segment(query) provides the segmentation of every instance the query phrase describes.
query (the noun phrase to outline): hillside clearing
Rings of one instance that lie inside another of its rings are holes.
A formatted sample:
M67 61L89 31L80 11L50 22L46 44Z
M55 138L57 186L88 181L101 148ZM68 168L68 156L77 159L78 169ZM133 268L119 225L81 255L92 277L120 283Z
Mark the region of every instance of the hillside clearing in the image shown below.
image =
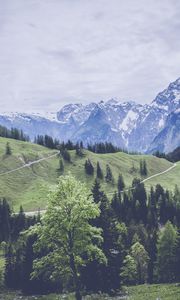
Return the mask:
M14 140L12 139L0 138L0 173L9 172L14 169L19 168L16 172L4 174L5 175L0 176L0 197L6 197L14 210L14 211L18 211L20 205L23 205L24 209L27 211L42 209L46 207L48 190L54 188L57 183L58 178L61 174L59 170L59 159L56 155L46 160L42 160L35 164L29 165L26 168L20 168L24 165L34 161L54 155L57 151L53 150L31 143ZM96 173L96 165L98 160L105 176L107 163L111 167L113 175L115 179L115 185L107 184L104 179L101 182L102 189L111 197L116 188L118 175L122 172L127 189L131 186L132 180L136 177L140 178L139 167L141 159L145 159L147 164L148 173L147 177L163 172L174 165L167 160L148 155L131 155L121 152L110 154L97 154L84 150L84 155L82 158L76 155L75 151L69 151L71 155L71 163L64 161L64 174L70 172L79 180L85 183L90 189L95 179ZM158 183L164 187L174 191L175 184L179 185L180 163L177 163L176 167L161 175L152 178L145 182L145 186L149 189ZM85 175L84 164L86 159L90 159L95 168L94 176ZM5 149L7 141L9 142L12 150L12 155L5 155ZM142 180L146 178L143 176Z

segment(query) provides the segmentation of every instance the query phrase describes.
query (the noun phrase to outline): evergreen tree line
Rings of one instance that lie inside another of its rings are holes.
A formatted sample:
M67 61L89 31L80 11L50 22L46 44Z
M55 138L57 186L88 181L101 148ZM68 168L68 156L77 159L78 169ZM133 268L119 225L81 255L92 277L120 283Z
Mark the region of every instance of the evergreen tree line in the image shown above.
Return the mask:
M23 131L16 128L7 129L6 127L0 125L0 135L1 137L10 138L23 141L28 141L30 140L28 136L23 133Z
M107 163L106 168L106 173L104 177L103 171L101 167L99 162L97 160L96 169L96 178L98 179L102 179L104 178L107 183L115 184L114 183L114 179L111 168L110 167ZM95 171L94 165L93 164L90 159L87 159L85 162L84 166L86 174L89 175L94 175Z
M109 164L106 164L106 171L104 176L104 174L100 164L97 160L96 167L95 169L94 165L89 158L85 161L84 165L85 171L87 175L91 175L91 176L95 175L97 179L103 180L102 179L104 178L107 183L109 183L114 184L115 182L113 174ZM148 172L146 161L147 160L140 160L140 166L139 171L141 176L147 176ZM121 174L119 175L121 175L118 179L118 183L120 180L123 181L121 190L123 190L125 186L124 181ZM132 169L129 171L133 172ZM136 168L135 171L137 171Z
M50 136L46 135L37 135L34 140L34 143L39 144L46 147L54 149L65 150L76 150L78 155L78 150L81 149L86 149L90 151L90 152L102 154L109 153L123 152L129 154L136 155L134 154L139 154L141 153L126 150L119 147L113 145L112 143L104 142L92 144L88 144L87 146L84 146L83 141L75 143L70 140L66 142L62 142L58 139L54 139ZM80 157L82 154L80 150L80 152Z
M97 153L105 154L106 153L110 153L123 152L129 154L135 155L136 154L141 154L135 151L133 152L134 151L129 151L125 149L115 146L111 143L109 142L99 142L101 143L89 144L87 145L87 149L92 152Z
M82 265L80 272L80 279L82 289L89 292L103 292L114 293L120 288L121 284L131 285L131 284L179 282L180 278L179 269L180 265L180 190L176 187L174 193L164 190L162 186L158 185L149 192L148 194L143 184L138 179L134 179L132 183L132 190L128 193L118 193L118 189L111 201L101 189L99 180L96 179L92 189L93 198L95 203L99 205L100 211L100 215L90 221L90 224L101 229L103 240L101 248L107 260L106 264L99 262L95 255L86 265ZM44 269L40 274L38 278L31 280L33 261L37 259L37 253L34 250L33 245L37 238L35 233L25 240L17 234L14 237L8 244L6 251L6 264L5 281L8 288L21 289L26 293L45 293L53 291L61 291L64 286L71 291L72 286L72 282L65 283L63 278L59 277L51 281L48 276L48 270ZM123 179L121 174L119 181L119 191L123 188ZM10 214L8 206L3 213L1 219ZM43 256L47 250L43 249L38 255ZM12 226L5 224L4 228L9 228ZM8 241L8 237L0 238ZM99 243L97 239L97 247Z
M36 222L37 218L35 217L26 217L25 215L22 207L20 207L19 213L15 214L12 213L9 205L6 199L1 199L0 202L0 244L1 242L5 242L7 243L11 241L16 241L19 236L20 232L28 228Z
M34 140L34 143L51 149L57 149L58 145L60 144L59 140L55 139L54 140L51 136L45 135L37 135Z
M152 154L157 157L166 159L172 162L175 162L180 161L180 146L178 147L171 152L167 154L163 153L159 151L157 151L154 153Z

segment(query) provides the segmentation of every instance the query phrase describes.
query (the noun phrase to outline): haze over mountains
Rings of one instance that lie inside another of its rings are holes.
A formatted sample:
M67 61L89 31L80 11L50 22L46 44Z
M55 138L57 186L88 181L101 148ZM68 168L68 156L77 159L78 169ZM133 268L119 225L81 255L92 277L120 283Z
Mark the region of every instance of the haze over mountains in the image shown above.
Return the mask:
M171 151L180 145L180 77L175 82L171 83L166 89L158 94L151 104L141 104L131 101L122 103L116 99L111 99L106 102L92 103L85 105L78 103L65 105L61 110L56 113L50 113L42 115L34 113L33 114L19 113L7 113L0 115L0 124L9 128L14 127L21 129L33 139L38 134L47 134L65 141L69 139L75 141L83 141L85 144L99 142L112 142L113 144L132 151L151 152L158 150L162 152L167 152Z

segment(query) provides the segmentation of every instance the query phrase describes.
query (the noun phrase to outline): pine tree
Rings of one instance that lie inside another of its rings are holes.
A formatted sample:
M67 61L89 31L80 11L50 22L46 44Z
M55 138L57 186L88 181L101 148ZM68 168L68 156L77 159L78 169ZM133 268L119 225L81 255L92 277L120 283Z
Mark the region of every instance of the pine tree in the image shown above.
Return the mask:
M122 221L123 219L123 207L121 198L121 194L118 195L117 192L115 192L112 199L111 203L111 207L114 213L114 214L119 221Z
M137 265L134 258L130 255L128 254L123 261L123 266L121 270L121 280L123 284L128 285L136 284L137 282Z
M157 231L155 227L154 229L150 229L152 230L148 232L147 247L148 252L149 256L148 271L148 283L152 284L154 280L155 271L155 267L157 256Z
M100 203L103 193L101 190L101 187L99 182L96 178L93 186L92 189L92 195L95 203Z
M147 224L147 215L148 211L147 204L147 196L145 188L143 183L142 182L141 184L139 179L134 179L132 183L133 190L132 193L132 197L133 203L132 203L135 214L136 221L141 221L145 224Z
M155 229L158 228L158 215L157 206L156 202L154 189L151 187L149 198L148 205L148 212L147 221L148 227L151 231L151 229Z
M7 203L6 199L2 199L4 200L0 201L0 242L3 241L9 241L10 237L10 220L11 222L10 217L11 217L9 204Z
M107 164L106 167L106 174L105 179L107 183L112 183L113 185L114 181L114 180L110 166Z
M68 150L65 148L66 149L62 149L61 152L60 152L64 160L68 161L66 162L71 162L71 156Z
M136 244L133 244L130 250L130 254L133 258L136 264L137 278L137 282L138 284L142 284L146 282L147 281L148 273L148 264L149 258L148 254L143 245L138 242L134 243Z
M91 175L95 174L94 173L94 168L90 160L91 159L89 159L85 161L85 166L84 164L85 168L86 174Z
M124 181L122 174L119 174L118 181L118 193L120 194L123 190L125 186Z
M141 158L140 163L140 175L143 175L143 162Z
M62 159L60 159L59 162L59 169L62 174L64 171L64 164Z
M103 179L103 173L101 168L99 162L97 162L97 178L99 179Z
M143 175L146 176L147 176L148 172L147 169L147 165L145 160L143 160L143 167L142 165L143 169Z
M83 152L83 148L82 148L80 143L80 146L78 142L76 145L76 155L80 157L83 157L84 153Z
M6 155L11 155L12 153L12 152L9 142L7 142L6 145L6 153L5 151Z
M157 256L157 272L159 281L164 283L168 282L172 282L175 278L176 271L176 253L178 237L177 231L169 221L166 224L164 229L160 234L157 247L158 251Z
M147 176L148 172L147 167L146 160L142 160L141 158L140 163L140 174L143 176Z

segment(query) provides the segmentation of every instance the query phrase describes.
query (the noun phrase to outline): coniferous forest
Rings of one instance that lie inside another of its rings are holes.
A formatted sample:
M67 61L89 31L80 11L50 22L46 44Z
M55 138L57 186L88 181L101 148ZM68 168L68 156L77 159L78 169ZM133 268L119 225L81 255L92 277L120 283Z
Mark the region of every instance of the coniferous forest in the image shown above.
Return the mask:
M100 179L96 179L92 187L91 194L87 191L86 187L70 175L60 177L56 191L51 192L46 213L40 217L40 213L33 217L26 216L21 206L19 214L13 214L6 200L0 200L0 231L1 253L4 253L5 261L4 286L9 289L21 290L26 294L44 294L52 292L60 293L63 291L76 292L76 299L81 299L82 293L95 293L102 292L114 295L125 285L135 285L147 283L171 283L180 281L180 202L180 192L177 186L173 194L158 184L148 192L143 185L137 178L132 181L132 189L128 192L122 192L124 182L122 174L119 177L117 191L110 197L105 194L101 188Z

